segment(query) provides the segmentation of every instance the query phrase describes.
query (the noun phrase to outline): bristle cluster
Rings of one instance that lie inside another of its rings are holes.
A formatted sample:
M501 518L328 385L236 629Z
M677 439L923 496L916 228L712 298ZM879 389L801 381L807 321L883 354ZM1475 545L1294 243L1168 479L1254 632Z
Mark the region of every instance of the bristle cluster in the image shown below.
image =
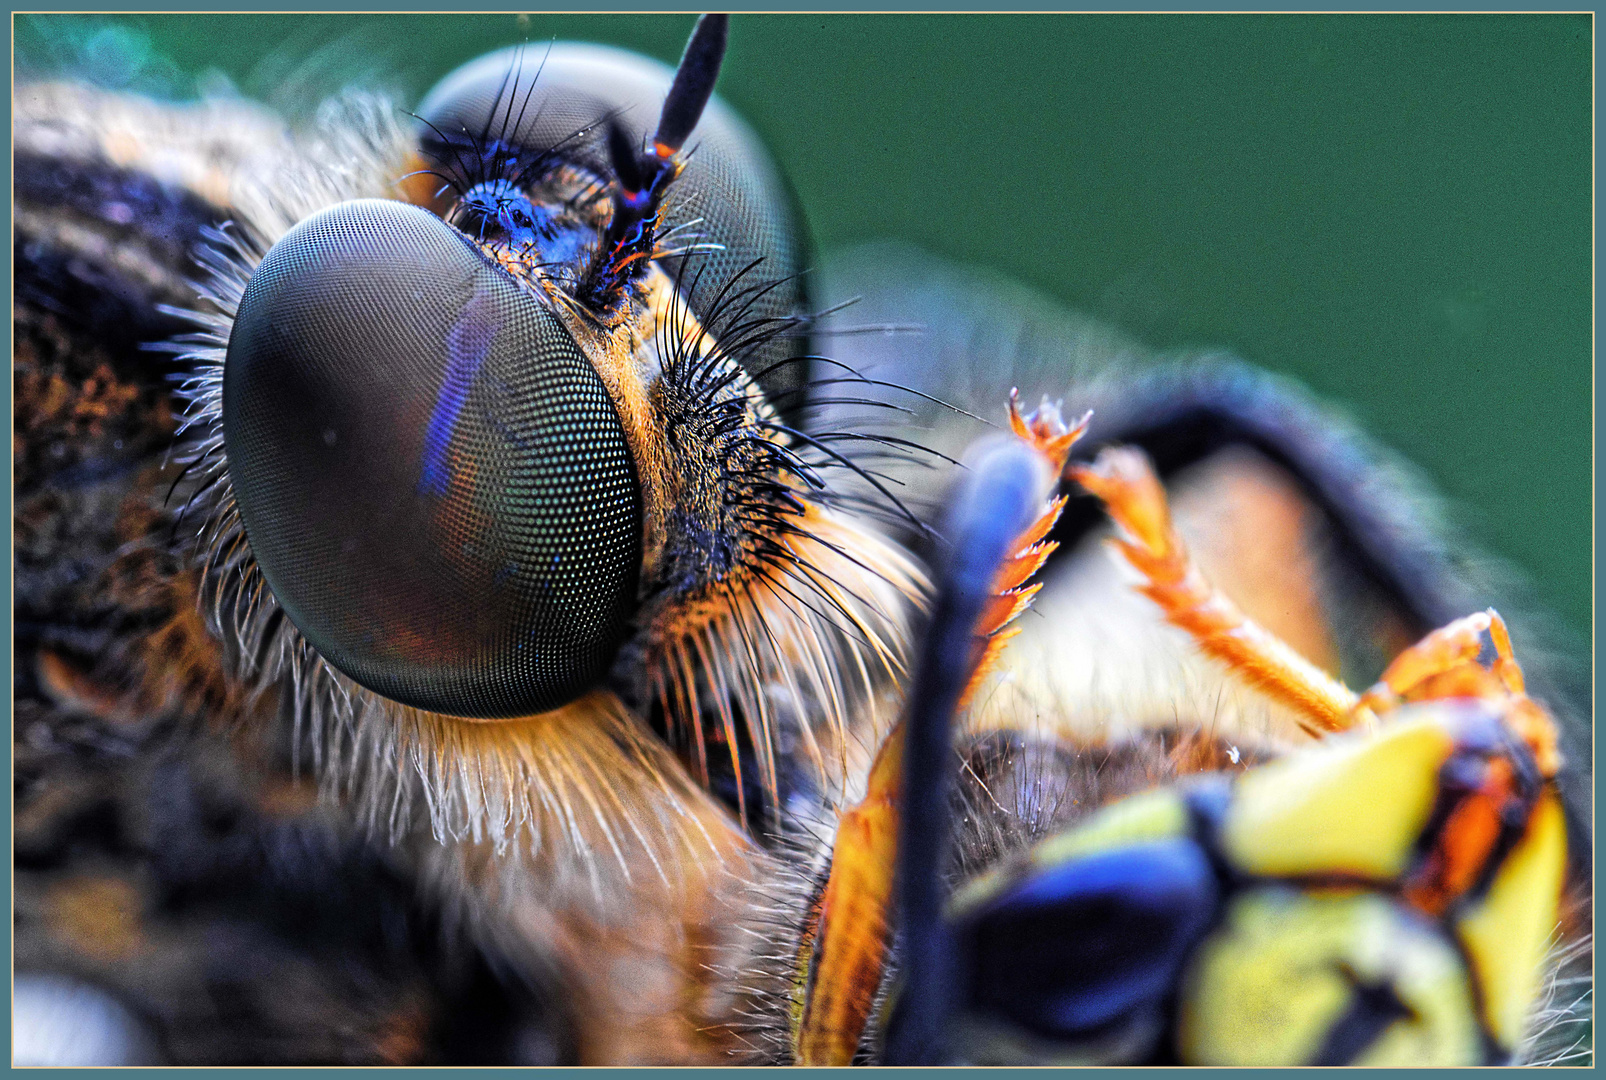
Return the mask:
M602 116L547 146L520 146L516 140L531 112L532 101L546 59L545 55L526 82L524 77L525 55L522 47L517 50L478 131L461 124L444 129L426 119L414 116L434 137L420 140L419 155L434 166L409 172L402 179L429 177L439 182L425 201L434 206L450 191L453 203L461 203L474 188L501 182L511 189L527 190L543 182L551 170L561 162L563 151L588 138L610 116ZM589 204L607 193L604 185L594 182L578 198Z
M436 840L489 845L501 857L535 868L550 902L574 901L601 911L624 889L681 889L687 868L718 860L720 851L701 820L709 804L662 744L611 694L601 690L557 710L523 719L481 724L397 705L354 685L316 658L305 657L297 680L296 718L326 789L356 806L375 832L400 836L425 819Z
M156 348L173 353L185 370L175 376L177 397L184 403L177 434L183 470L173 490L188 482L186 498L174 530L190 525L203 558L210 612L216 627L247 627L257 622L267 606L277 610L249 550L228 478L222 427L222 387L227 348L238 307L252 273L273 243L304 217L348 199L391 196L396 167L408 152L408 142L387 102L362 94L331 101L322 113L320 126L289 145L273 176L236 177L228 199L237 212L233 221L208 235L211 243L194 254L207 276L195 286L201 302L195 309L170 310L198 328Z
M667 714L689 733L698 777L707 780L706 727L714 723L731 752L741 799L741 763L735 749L744 733L756 750L761 784L773 802L778 790L776 761L787 752L781 741L795 734L828 790L840 790L847 779L846 755L851 734L872 742L883 729L877 699L903 675L908 632L905 613L924 585L919 569L893 546L824 510L813 509L799 519L796 533L774 539L767 560L750 568L743 580L716 591L705 617L659 639L652 661L653 687ZM759 811L742 803L737 810L745 817Z
M744 819L759 809L745 805L737 739L745 734L756 752L761 785L774 804L783 732L795 734L828 790L839 789L847 777L844 756L850 717L868 717L867 739L882 730L874 718L878 697L903 677L909 618L927 587L922 571L908 556L854 516L842 513L827 475L835 468L870 476L865 467L830 446L830 436L808 435L783 425L741 362L780 335L797 331L799 318L753 318L751 310L778 282L744 285L755 264L722 289L700 321L691 314L689 300L699 283L682 281L656 329L662 373L656 405L669 445L687 449L676 470L683 484L669 528L674 534L655 573L665 613L654 621L650 661L655 695L694 749L693 770L706 779L705 725L715 725L731 752Z
M1531 1013L1526 1029L1528 1034L1514 1056L1515 1063L1542 1066L1593 1064L1593 934L1586 933L1576 938L1558 937L1543 965L1548 977Z

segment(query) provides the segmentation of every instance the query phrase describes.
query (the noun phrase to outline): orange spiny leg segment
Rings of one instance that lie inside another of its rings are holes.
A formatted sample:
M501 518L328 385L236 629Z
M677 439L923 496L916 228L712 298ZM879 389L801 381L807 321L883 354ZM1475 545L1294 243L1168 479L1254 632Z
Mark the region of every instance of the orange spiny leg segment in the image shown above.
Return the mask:
M1018 390L1012 389L1009 396L1008 415L1012 432L1043 455L1057 475L1062 474L1072 448L1086 431L1093 414L1089 411L1073 424L1066 424L1058 405L1044 398L1037 409L1027 417L1019 412Z
M901 721L885 739L873 763L865 799L840 817L828 879L819 904L813 940L806 945L806 967L794 982L801 1001L795 1004L794 1052L799 1065L849 1065L862 1037L885 966L888 921L897 857L898 814L905 728ZM1067 500L1062 496L1048 500L1042 513L1016 538L992 580L994 596L973 627L978 643L971 676L956 706L962 712L974 692L996 664L1005 644L1019 631L1010 628L1042 586L1030 581L1058 545L1046 539ZM1012 431L1047 460L1056 477L1062 472L1072 446L1087 428L1091 413L1069 427L1061 420L1058 408L1046 402L1028 418L1021 418L1012 392L1009 410Z
M802 1065L850 1065L864 1031L885 966L888 920L893 892L904 731L901 721L884 740L871 769L866 797L840 818L828 880L822 896L807 970L797 982L802 997L794 1037L795 1061Z
M959 710L967 708L974 694L997 667L1005 645L1019 632L1008 628L1029 606L1042 584L1026 584L1039 571L1059 544L1044 539L1056 524L1067 500L1062 496L1049 501L1037 519L1017 538L1009 556L999 568L993 584L996 596L979 621L975 631L984 641L968 685L960 698ZM1092 418L1091 411L1070 425L1063 420L1059 407L1045 398L1032 414L1023 417L1019 410L1017 392L1012 389L1008 404L1008 416L1012 432L1045 459L1056 477L1062 474L1072 448L1085 432Z
M1113 543L1147 581L1139 590L1159 604L1168 622L1189 633L1203 652L1223 662L1246 681L1303 713L1311 730L1345 730L1368 714L1356 711L1356 695L1243 614L1227 597L1215 590L1193 562L1185 546L1172 529L1165 493L1146 458L1131 447L1104 450L1093 465L1071 467L1069 475L1105 503L1111 517L1127 536Z

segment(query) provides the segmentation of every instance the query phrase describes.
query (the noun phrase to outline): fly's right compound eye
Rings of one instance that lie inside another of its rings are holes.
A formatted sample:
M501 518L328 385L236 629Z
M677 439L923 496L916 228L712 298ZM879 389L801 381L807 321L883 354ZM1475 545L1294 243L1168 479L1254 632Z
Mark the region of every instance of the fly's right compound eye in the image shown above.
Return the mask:
M422 209L367 199L338 205L295 225L267 254L244 291L228 349L223 390L223 429L232 486L252 552L281 607L323 658L360 684L394 701L454 716L488 718L528 715L564 705L601 681L623 639L635 602L642 551L642 498L623 426L599 375L555 315L453 229Z

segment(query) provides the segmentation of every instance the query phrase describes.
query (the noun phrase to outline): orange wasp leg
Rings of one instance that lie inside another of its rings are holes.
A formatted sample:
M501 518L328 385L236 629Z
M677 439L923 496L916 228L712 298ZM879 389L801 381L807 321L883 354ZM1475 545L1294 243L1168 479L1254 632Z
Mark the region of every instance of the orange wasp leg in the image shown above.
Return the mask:
M1113 543L1146 580L1139 590L1159 604L1167 620L1191 634L1197 645L1251 683L1301 710L1318 727L1338 731L1376 718L1410 702L1456 699L1480 700L1496 708L1505 727L1526 744L1542 779L1554 779L1560 765L1555 724L1540 705L1528 698L1506 625L1493 609L1469 615L1434 631L1395 657L1376 684L1359 697L1247 618L1204 578L1171 527L1164 492L1143 454L1127 447L1105 450L1091 467L1073 467L1068 474L1105 502L1111 517L1126 535ZM1404 897L1421 910L1438 917L1471 888L1488 869L1517 805L1532 799L1513 759L1494 755L1474 771L1469 764L1463 775L1476 777L1475 786L1461 792L1417 870L1403 884ZM1496 655L1489 667L1478 663L1487 637Z
M794 1039L795 1060L802 1065L848 1065L859 1045L884 971L897 853L904 733L901 720L886 737L873 763L864 800L842 815L838 826L829 876L799 960ZM1066 499L1051 499L1039 516L1016 540L993 580L993 597L974 628L980 645L958 707L961 711L995 666L1005 644L1019 631L1009 627L1029 606L1041 584L1028 584L1058 545L1044 539L1057 521ZM1057 477L1063 470L1071 448L1086 429L1091 413L1067 427L1055 406L1046 402L1028 418L1022 418L1012 391L1008 411L1013 432L1046 459Z
M1126 535L1112 542L1147 582L1138 590L1159 604L1168 622L1189 633L1202 651L1226 664L1246 681L1302 713L1311 732L1344 730L1369 717L1369 711L1357 712L1357 695L1243 614L1229 599L1210 584L1172 528L1165 493L1143 453L1120 446L1102 451L1092 466L1072 466L1067 475L1103 501L1111 517Z
M1506 624L1493 609L1469 615L1432 632L1394 658L1377 683L1359 696L1249 619L1207 581L1171 527L1165 493L1146 458L1135 449L1121 447L1104 450L1092 466L1072 466L1066 473L1105 503L1110 516L1126 535L1113 543L1146 580L1139 590L1159 604L1167 620L1190 634L1201 650L1223 662L1242 678L1307 715L1312 732L1341 730L1366 723L1408 701L1471 698L1499 702L1506 725L1528 745L1543 777L1554 777L1561 766L1555 725L1543 708L1526 696L1524 675L1514 656ZM1488 668L1477 662L1486 638L1494 645L1495 659Z
M1472 698L1500 703L1506 725L1527 745L1542 776L1553 779L1561 765L1555 723L1539 704L1526 695L1524 674L1513 653L1508 629L1502 617L1493 608L1461 618L1431 633L1397 656L1376 684L1359 698L1360 705L1380 714L1405 702L1456 698ZM1496 656L1489 668L1477 663L1487 634Z

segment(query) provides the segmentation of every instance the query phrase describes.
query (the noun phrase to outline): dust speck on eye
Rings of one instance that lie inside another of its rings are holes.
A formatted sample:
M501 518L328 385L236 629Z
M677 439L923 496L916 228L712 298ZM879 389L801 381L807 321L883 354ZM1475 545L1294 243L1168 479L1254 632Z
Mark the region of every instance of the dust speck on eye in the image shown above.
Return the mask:
M331 428L325 428L322 433L323 440L327 446L332 447L336 444L337 436L335 429Z

